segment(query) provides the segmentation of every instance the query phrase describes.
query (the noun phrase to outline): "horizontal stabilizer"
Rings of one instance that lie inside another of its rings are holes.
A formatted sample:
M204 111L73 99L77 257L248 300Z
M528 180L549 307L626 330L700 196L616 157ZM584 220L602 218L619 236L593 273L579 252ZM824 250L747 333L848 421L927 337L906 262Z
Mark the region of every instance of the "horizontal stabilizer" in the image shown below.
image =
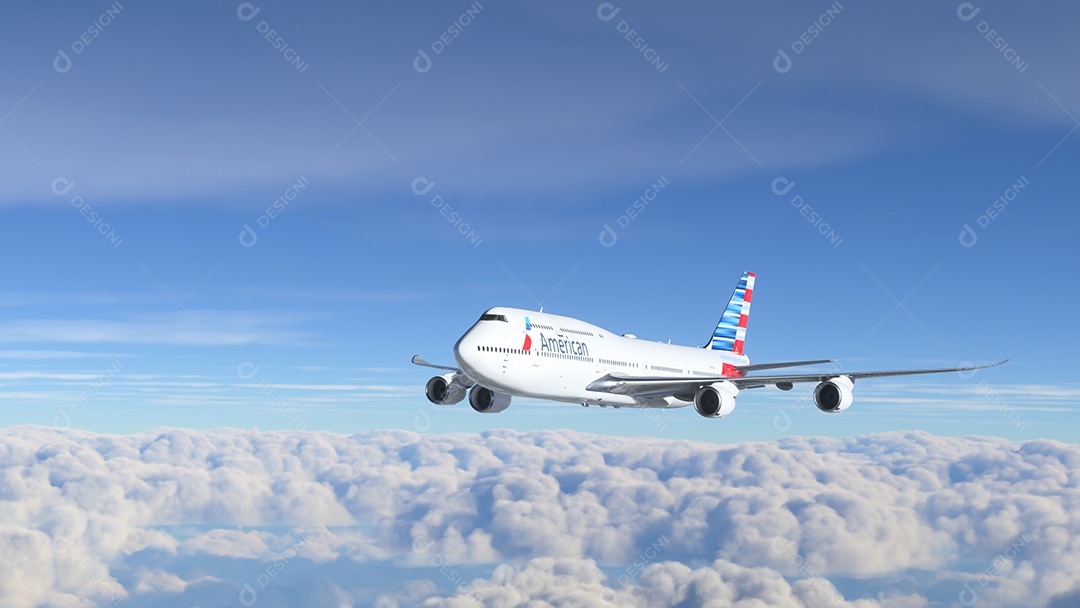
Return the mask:
M742 366L735 366L735 370L743 374L756 371L783 368L830 363L837 362L831 359L829 360L820 360L789 362L784 362L748 365Z

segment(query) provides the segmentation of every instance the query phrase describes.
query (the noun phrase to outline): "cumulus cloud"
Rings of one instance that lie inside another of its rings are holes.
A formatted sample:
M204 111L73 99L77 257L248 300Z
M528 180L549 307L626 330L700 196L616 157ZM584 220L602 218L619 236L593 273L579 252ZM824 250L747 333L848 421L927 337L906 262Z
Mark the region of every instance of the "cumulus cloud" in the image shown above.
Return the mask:
M1080 555L1074 473L1080 470L1080 447L1042 440L1016 444L993 438L945 438L917 432L894 432L846 439L791 438L775 442L720 445L674 440L608 437L560 431L433 436L387 430L349 436L331 433L167 429L122 437L28 426L0 431L0 537L5 571L17 574L0 579L0 603L10 606L181 605L368 605L393 606L538 605L625 606L677 605L880 606L1058 604L1074 596Z
M776 571L765 568L748 568L720 559L709 566L696 569L674 562L666 562L650 565L641 573L640 584L620 586L609 579L594 561L571 558L537 558L520 568L503 565L496 568L490 579L461 586L453 597L429 598L422 606L433 608L464 608L477 605L496 606L540 605L624 608L629 607L667 606L735 607L769 606L782 608L821 605L850 606L827 580L818 579L808 586L802 580L793 587ZM865 606L878 606L877 602L860 602Z

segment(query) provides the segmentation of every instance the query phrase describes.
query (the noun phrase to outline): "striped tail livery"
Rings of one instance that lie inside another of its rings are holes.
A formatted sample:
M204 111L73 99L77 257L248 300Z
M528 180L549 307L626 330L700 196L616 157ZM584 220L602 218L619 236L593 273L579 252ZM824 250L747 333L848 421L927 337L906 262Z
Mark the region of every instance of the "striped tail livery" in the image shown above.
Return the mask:
M708 347L714 350L727 351L742 355L743 351L755 279L755 274L750 272L744 272L720 320L715 329Z

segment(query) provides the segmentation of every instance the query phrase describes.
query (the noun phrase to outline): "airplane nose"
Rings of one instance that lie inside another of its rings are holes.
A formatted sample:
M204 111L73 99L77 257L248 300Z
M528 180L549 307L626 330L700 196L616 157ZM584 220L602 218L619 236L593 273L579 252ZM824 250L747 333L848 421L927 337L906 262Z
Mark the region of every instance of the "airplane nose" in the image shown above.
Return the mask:
M474 368L475 355L478 343L474 331L469 331L458 340L454 347L454 357L457 362L459 367L467 373Z

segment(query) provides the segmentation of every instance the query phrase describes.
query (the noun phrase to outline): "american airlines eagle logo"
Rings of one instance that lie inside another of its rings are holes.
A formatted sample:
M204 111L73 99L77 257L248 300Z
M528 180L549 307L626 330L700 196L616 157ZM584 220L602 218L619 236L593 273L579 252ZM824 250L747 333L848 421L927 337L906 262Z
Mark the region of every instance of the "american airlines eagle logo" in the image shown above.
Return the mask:
M532 342L530 337L527 332L531 331L531 324L529 318L525 316L525 332L526 332L523 345L521 350L528 351L532 348L531 347Z

